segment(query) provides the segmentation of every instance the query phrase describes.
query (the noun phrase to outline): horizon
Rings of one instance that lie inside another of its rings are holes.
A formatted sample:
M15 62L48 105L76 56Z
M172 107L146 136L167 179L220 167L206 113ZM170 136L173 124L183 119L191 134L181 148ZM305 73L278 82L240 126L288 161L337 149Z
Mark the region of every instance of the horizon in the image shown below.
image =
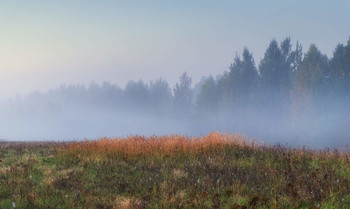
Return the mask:
M271 143L289 143L295 145L309 145L317 147L347 145L350 132L346 127L350 117L348 106L350 99L350 76L349 72L350 28L345 26L350 16L350 2L344 1L331 2L321 1L316 4L299 0L287 3L276 1L258 1L238 3L229 1L211 2L162 1L132 2L103 0L99 2L89 1L44 1L40 0L22 3L12 2L3 3L0 8L0 111L0 138L11 140L56 139L65 140L136 134L148 136L170 134L201 135L214 131L245 134ZM296 43L301 44L302 48L296 48Z
M310 2L299 1L283 3L277 1L240 3L226 1L218 2L204 1L200 3L180 1L155 2L157 1L140 2L106 1L97 2L71 1L32 1L27 3L5 2L0 9L1 16L0 51L0 99L14 98L17 94L22 96L34 91L46 92L63 84L80 84L87 85L93 81L99 83L107 81L123 87L130 80L143 80L147 82L162 77L173 87L182 73L186 71L193 80L194 84L199 82L202 76L217 76L228 70L236 54L240 54L246 46L253 54L257 66L260 61L269 43L273 39L280 41L286 37L290 37L294 46L297 41L303 46L304 51L313 43L317 44L320 51L330 57L338 43L346 43L350 34L350 29L345 26L350 14L346 12L350 5L347 1L328 2L322 1L315 5Z

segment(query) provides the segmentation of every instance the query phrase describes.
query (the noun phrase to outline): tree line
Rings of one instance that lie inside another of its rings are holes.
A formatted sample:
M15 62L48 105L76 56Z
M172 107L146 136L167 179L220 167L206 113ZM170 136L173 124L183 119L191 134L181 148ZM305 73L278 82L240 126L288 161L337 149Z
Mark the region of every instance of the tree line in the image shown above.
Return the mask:
M53 89L44 93L35 92L24 97L0 104L0 113L8 118L0 123L9 130L19 133L12 127L19 127L21 123L25 131L22 137L27 137L29 132L38 133L45 127L48 136L54 136L64 133L68 136L74 130L75 136L86 136L87 131L97 136L109 133L117 134L147 133L183 133L196 135L205 134L213 130L243 133L265 139L279 138L302 139L320 138L327 139L347 140L350 131L347 127L350 121L350 39L344 44L337 44L330 59L313 44L304 52L298 42L293 46L290 38L286 38L280 42L272 40L269 44L262 59L256 64L252 52L245 48L241 55L236 55L226 71L219 75L203 77L200 82L193 85L191 78L185 71L179 78L178 82L172 87L162 78L150 82L138 81L129 81L124 88L109 82L104 82L100 84L93 82L88 85L63 85L57 89Z
M322 54L315 44L312 44L304 54L302 51L302 47L298 42L293 49L290 38L286 38L280 43L273 39L268 46L263 57L258 66L255 64L252 53L245 47L241 57L236 55L228 71L224 72L220 79L215 79L211 76L204 81L199 95L197 101L197 107L204 111L224 108L233 109L248 109L252 107L257 108L261 111L266 110L271 111L277 114L302 114L306 111L318 112L327 111L331 105L343 106L349 104L350 88L350 38L346 45L340 44L335 48L332 58L328 58L326 55Z
M332 104L346 105L350 99L350 38L346 45L340 44L336 46L331 59L321 53L315 44L311 45L307 51L303 54L302 47L298 42L293 48L290 37L278 43L275 39L270 42L261 61L256 65L252 53L245 47L241 56L236 55L228 70L215 78L211 76L204 78L193 89L191 79L186 72L182 74L175 86L171 88L165 79L160 78L148 83L141 80L128 82L124 89L114 84L107 82L101 84L93 83L87 86L81 85L63 85L59 88L45 93L33 93L25 98L31 104L39 106L44 104L46 108L58 109L65 105L75 104L90 107L98 107L108 109L126 109L132 111L155 112L159 114L165 114L174 113L178 115L188 116L190 114L216 114L221 111L237 112L248 111L258 108L259 111L271 111L279 115L292 114L301 114L305 111L324 111Z

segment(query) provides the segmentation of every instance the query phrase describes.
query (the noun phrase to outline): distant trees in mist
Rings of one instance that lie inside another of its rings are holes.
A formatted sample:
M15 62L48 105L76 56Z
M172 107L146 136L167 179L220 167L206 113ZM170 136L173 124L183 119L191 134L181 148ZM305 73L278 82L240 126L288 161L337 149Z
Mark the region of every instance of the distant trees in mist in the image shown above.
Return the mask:
M227 107L235 109L242 105L246 107L253 106L271 109L277 113L285 113L293 110L292 105L302 108L313 106L313 108L319 108L327 103L340 99L344 101L344 99L349 100L350 90L350 38L346 46L339 43L330 59L319 51L315 44L311 45L304 55L302 52L302 47L298 42L293 49L290 38L287 38L279 44L275 39L271 41L262 59L257 68L251 53L248 49L244 49L242 57L236 55L228 71L223 74L219 79L214 80L211 76L204 81L197 102L197 107Z
M59 88L43 93L34 93L14 103L18 110L24 112L33 112L34 109L47 111L44 114L64 111L68 108L88 109L93 111L126 112L133 114L151 114L159 117L185 119L194 123L204 123L205 119L211 119L212 123L208 122L205 126L214 129L232 130L229 127L236 127L235 130L246 131L253 130L253 134L279 129L283 132L286 126L294 126L294 130L311 129L309 125L316 121L327 121L343 124L349 122L350 110L350 38L346 44L339 44L335 49L331 58L324 55L313 43L303 54L301 45L297 43L293 46L291 39L287 38L279 42L273 39L268 46L263 57L257 65L251 52L245 47L242 54L235 56L227 71L224 71L221 75L204 77L199 84L192 85L192 80L186 72L181 75L173 88L162 78L147 83L141 80L137 81L129 81L124 88L108 82L100 84L92 83L88 86L80 85L63 85ZM194 125L191 130L201 129L200 125Z
M81 85L63 85L59 88L42 94L35 92L24 99L30 104L45 104L52 108L75 104L85 107L99 107L103 109L118 109L166 114L173 113L186 115L194 113L208 114L217 112L221 110L239 110L253 108L258 108L262 111L271 110L279 114L286 114L295 111L300 113L303 109L312 108L321 108L323 103L328 103L332 101L350 101L350 38L346 45L340 44L334 50L333 57L329 58L320 52L316 45L312 44L303 55L302 46L298 43L293 47L290 37L278 43L275 39L270 42L262 59L257 66L251 52L245 47L241 56L236 55L228 70L215 78L211 75L203 79L200 84L195 85L197 93L195 96L192 87L192 80L185 71L179 78L179 80L173 88L162 78L146 83L142 80L136 81L129 81L123 89L114 84L105 81L101 84L93 83L87 86Z

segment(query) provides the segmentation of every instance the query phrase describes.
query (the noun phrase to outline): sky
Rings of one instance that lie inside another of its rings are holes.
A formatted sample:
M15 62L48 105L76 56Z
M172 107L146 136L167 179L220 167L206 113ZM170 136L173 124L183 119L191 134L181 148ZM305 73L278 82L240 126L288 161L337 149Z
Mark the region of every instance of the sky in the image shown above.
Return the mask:
M130 80L139 80L150 81L160 77L165 78L172 87L185 70L192 78L194 83L199 81L202 76L221 74L227 70L235 55L242 53L244 46L252 51L257 64L272 39L279 41L289 36L294 44L298 41L302 44L304 51L314 42L323 53L330 57L337 44L346 42L350 36L350 0L327 1L295 0L291 1L271 0L230 1L186 0L161 0L135 1L101 0L97 1L85 0L18 1L14 0L0 1L0 100L37 91L43 91L58 87L62 84L87 84L93 81L99 82L108 81L115 83L122 87Z

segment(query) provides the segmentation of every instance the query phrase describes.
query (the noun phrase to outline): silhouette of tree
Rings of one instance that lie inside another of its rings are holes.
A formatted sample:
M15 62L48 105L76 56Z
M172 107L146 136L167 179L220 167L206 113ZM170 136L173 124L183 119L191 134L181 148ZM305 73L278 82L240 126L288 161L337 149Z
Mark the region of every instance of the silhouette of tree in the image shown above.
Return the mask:
M213 77L212 76L208 76L210 77L206 79L201 87L201 89L197 99L197 106L202 113L206 112L210 112L210 111L214 112L217 110L218 106L218 100L219 96L218 93L218 89L215 81Z
M233 105L232 107L239 105L243 105L245 106L251 102L253 90L256 89L258 80L258 74L257 70L255 66L254 60L252 55L246 47L243 52L243 58L236 56L234 59L234 61L229 68L230 70L223 75L219 82L219 91L221 91L222 101L224 102L228 102L229 105Z
M300 50L298 44L296 51L292 51L292 47L290 38L286 38L281 42L280 47L276 40L272 40L269 45L259 66L259 70L261 78L261 86L262 92L264 96L263 102L270 108L280 111L284 111L288 108L287 106L290 102L290 93L292 86L292 75L296 70L298 66L300 57Z
M149 94L150 94L149 90L148 85L141 80L137 82L133 81L129 81L126 86L123 93L124 97L127 107L140 109L147 110L149 107Z
M333 54L333 57L330 62L331 70L331 83L334 96L350 99L350 45L350 37L346 46L342 45L344 44L339 44L336 48Z
M164 113L169 110L170 105L172 100L171 87L170 89L168 82L163 79L160 78L155 81L151 81L149 86L150 100L151 105L153 109L154 110L155 110L159 113Z
M181 111L185 113L187 113L191 110L192 106L192 88L191 90L192 79L189 77L188 76L186 72L185 72L181 75L180 80L178 83L177 82L174 88L174 104L176 109Z
M322 54L313 43L305 55L296 75L296 85L293 94L293 104L295 112L299 112L303 109L310 107L313 109L323 103L326 97L327 89L327 83L330 75L328 59L327 56Z

